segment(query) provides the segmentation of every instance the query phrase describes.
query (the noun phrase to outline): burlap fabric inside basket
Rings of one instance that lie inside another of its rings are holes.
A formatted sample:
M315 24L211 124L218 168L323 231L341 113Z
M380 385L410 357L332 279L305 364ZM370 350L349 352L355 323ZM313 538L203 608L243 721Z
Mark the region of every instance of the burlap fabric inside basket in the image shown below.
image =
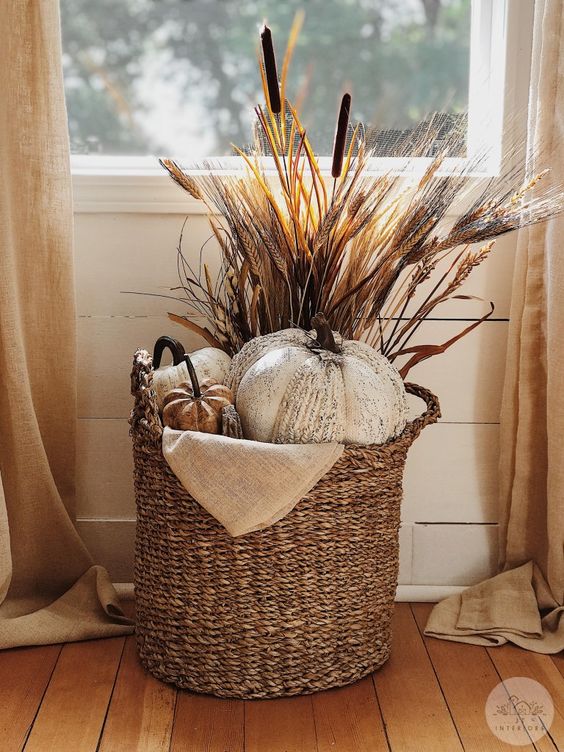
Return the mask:
M163 455L173 472L191 496L235 537L268 527L287 515L341 456L344 448L342 444L265 444L261 441L248 441L192 431L175 431L165 427L163 434Z
M427 401L427 411L407 425L400 437L381 446L347 446L341 457L286 517L268 528L234 538L187 493L164 460L161 445L163 431L153 390L151 356L141 349L135 355L131 384L135 400L131 418L137 515L135 574L137 609L136 637L141 661L154 676L183 688L229 697L271 697L312 692L353 682L385 663L390 651L392 613L398 573L398 536L403 472L407 450L424 426L437 420L440 414L436 398L423 388L407 383L407 391Z

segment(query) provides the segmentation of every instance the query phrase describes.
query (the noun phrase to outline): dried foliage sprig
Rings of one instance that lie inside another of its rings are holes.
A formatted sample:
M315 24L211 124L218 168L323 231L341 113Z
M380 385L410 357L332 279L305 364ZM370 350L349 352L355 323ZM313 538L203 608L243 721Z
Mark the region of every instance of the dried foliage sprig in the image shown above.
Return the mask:
M410 355L401 373L422 360L441 353L491 315L493 308L444 344L410 345L412 337L437 307L452 299L477 300L459 292L473 271L490 255L494 239L513 230L548 219L564 209L564 194L558 189L538 187L545 171L519 185L514 170L488 181L455 221L449 220L459 204L469 204L469 191L476 191L476 179L471 178L480 160L448 175L442 168L450 146L448 142L417 182L405 174L368 175L370 153L357 130L345 149L351 102L349 94L343 97L338 119L332 163L333 187L330 191L299 114L285 96L287 71L302 20L299 16L290 35L279 88L272 37L267 26L261 33L263 59L260 66L266 107L256 106L259 134L251 154L234 147L247 169L236 175L218 175L210 164L203 163L204 175L190 176L171 160L160 161L175 182L193 197L203 201L209 211L211 228L221 252L221 271L214 287L208 267L201 263L197 274L190 270L180 248L181 287L191 308L185 318L172 313L170 317L202 335L207 342L234 354L252 337L293 326L309 329L315 313L323 310L333 328L350 338L366 340L393 360ZM402 157L428 153L438 134L432 123L424 135L418 134L416 143L404 144ZM274 175L266 173L263 143L268 144ZM290 126L279 114L283 108L290 116Z

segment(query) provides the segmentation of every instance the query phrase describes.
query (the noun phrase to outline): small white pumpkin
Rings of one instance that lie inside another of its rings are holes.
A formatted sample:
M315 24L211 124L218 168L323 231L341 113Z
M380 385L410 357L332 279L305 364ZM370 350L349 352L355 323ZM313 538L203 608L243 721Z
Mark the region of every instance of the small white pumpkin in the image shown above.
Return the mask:
M221 349L212 347L206 347L190 353L190 358L199 379L202 380L210 379L219 384L224 384L228 376L231 361L231 357Z
M365 444L382 443L399 435L405 426L407 418L406 390L399 373L389 360L365 343L345 339L331 330L324 316L318 314L312 321L316 331L308 333L298 329L289 329L256 338L245 345L232 361L227 383L235 395L236 408L240 416L245 437L253 440L277 443L316 443L333 442Z
M217 384L224 384L228 376L231 359L229 355L222 350L211 347L206 347L189 354L192 363L196 372L199 381L211 381ZM180 384L189 381L189 374L184 361L177 365L160 367L153 372L153 383L159 408L162 408L165 394Z

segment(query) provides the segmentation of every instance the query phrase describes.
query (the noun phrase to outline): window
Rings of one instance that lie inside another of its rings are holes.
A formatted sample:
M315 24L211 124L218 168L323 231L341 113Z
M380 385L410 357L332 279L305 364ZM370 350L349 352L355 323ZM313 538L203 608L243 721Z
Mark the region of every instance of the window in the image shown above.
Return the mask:
M353 92L353 118L364 125L367 140L377 143L381 152L429 114L438 112L443 129L465 128L470 62L471 0L162 0L62 0L65 78L72 146L74 153L113 155L170 154L191 161L232 154L231 144L245 145L250 139L254 103L261 99L256 53L259 22L267 18L281 59L295 11L304 7L305 20L290 73L290 99L303 101L300 110L317 153L329 155L340 96L346 88Z
M487 152L482 174L496 174L501 160L503 123L524 119L533 0L516 3L508 0L61 0L65 78L76 199L79 210L177 211L182 197L163 175L153 155L173 156L186 166L213 155L224 170L232 165L231 142L243 146L251 141L254 104L262 99L256 61L259 25L267 18L281 59L289 27L298 8L305 8L305 23L291 68L289 95L294 101L303 95L302 113L318 154L329 153L340 96L346 87L353 91L353 117L364 124L368 136L387 130L394 136L414 126L425 114L436 112L463 131L465 152L470 157ZM390 169L390 160L383 156L372 163L375 170Z

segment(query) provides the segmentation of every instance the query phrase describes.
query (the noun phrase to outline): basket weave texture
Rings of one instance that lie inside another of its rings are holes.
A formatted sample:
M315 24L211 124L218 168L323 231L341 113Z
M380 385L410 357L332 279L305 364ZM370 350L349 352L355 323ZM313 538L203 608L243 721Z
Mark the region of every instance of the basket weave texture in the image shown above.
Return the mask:
M309 693L354 682L382 665L390 654L391 620L398 573L398 535L404 463L408 449L424 427L440 417L438 400L424 388L406 383L407 391L427 401L427 411L409 424L398 438L380 446L347 446L341 458L285 518L270 527L235 539L186 492L163 458L161 449L162 427L152 388L152 358L144 349L135 353L132 375L132 391L135 401L130 420L133 445L137 520L134 575L137 610L136 639L141 662L155 677L186 689L225 697L260 698Z

